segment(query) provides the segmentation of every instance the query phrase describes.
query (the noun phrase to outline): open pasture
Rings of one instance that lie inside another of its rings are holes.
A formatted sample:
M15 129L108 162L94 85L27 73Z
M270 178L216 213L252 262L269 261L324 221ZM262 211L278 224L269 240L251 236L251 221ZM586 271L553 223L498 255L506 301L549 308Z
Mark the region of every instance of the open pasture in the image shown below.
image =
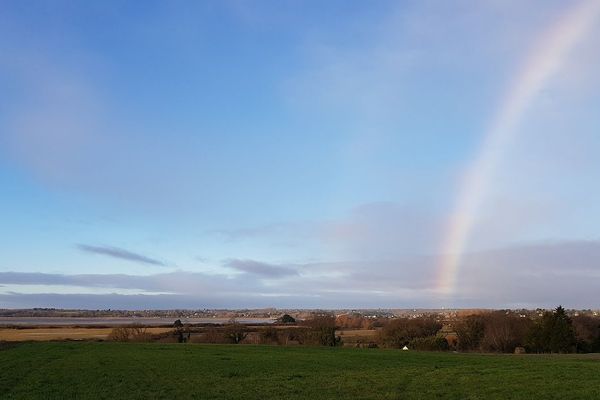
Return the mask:
M600 398L600 360L593 355L490 355L417 352L379 349L173 344L106 343L37 343L5 344L0 351L0 399L57 399L72 398L137 399L160 398L197 399L415 399L584 399Z

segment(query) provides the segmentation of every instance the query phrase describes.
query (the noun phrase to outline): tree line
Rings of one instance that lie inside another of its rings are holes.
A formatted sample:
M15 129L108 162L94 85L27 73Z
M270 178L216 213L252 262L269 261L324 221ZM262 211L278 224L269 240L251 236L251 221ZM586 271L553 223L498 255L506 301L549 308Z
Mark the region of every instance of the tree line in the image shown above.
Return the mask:
M381 329L379 337L381 343L390 347L399 347L406 346L419 350L448 350L507 353L517 352L544 353L600 352L600 318L587 316L569 317L563 307L560 306L553 310L544 312L538 319L524 318L505 311L497 311L460 318L452 324L453 332L441 332L442 324L432 318L406 319L392 320Z
M271 326L250 327L233 320L223 326L189 327L176 320L172 331L150 336L142 327L116 327L108 339L116 341L139 341L221 343L237 344L244 343L280 345L306 345L339 346L344 344L340 330L365 330L377 333L371 336L366 343L361 343L356 347L379 347L402 348L406 346L412 350L510 353L514 352L549 353L600 352L600 318L588 316L569 317L562 306L535 318L525 317L506 311L494 311L457 318L451 321L443 321L437 316L426 316L418 318L386 318L372 319L357 315L344 315L336 317L326 313L315 314L306 320L298 321L287 315Z

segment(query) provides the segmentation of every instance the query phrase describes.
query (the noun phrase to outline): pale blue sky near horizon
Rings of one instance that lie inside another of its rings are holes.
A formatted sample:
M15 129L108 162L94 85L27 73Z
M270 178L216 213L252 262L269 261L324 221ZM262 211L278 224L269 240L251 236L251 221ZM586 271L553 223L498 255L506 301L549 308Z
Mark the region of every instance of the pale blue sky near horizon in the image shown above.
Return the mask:
M24 2L3 0L0 9L0 307L54 306L59 307L128 308L295 306L317 307L548 306L556 305L600 307L594 290L600 282L600 113L600 27L597 23L569 53L568 58L527 109L515 140L504 153L478 211L461 266L456 295L446 297L435 289L436 266L463 178L477 156L486 131L519 69L547 30L578 2L546 1L301 1L186 1ZM573 289L557 294L565 280ZM522 283L535 280L535 291Z

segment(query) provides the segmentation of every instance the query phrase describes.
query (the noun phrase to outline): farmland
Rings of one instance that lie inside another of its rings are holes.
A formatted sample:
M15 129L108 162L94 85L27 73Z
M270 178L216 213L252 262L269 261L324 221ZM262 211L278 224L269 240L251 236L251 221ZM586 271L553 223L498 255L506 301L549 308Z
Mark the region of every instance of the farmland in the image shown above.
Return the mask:
M0 328L0 341L41 341L64 340L82 340L86 339L93 340L104 340L108 338L113 328L101 327L103 328L91 327L31 327L20 327L19 329L11 328ZM171 328L150 327L145 330L151 334L157 334L167 332L171 330Z
M113 328L109 327L96 327L92 326L80 327L59 326L51 327L33 327L23 326L16 328L4 328L0 327L0 341L46 341L69 340L107 340ZM345 345L351 346L355 345L357 341L361 341L367 342L376 337L376 330L352 330L338 330L337 334L342 336ZM159 327L147 327L146 332L150 334L156 334L165 333L173 330L173 328ZM286 327L276 326L276 328L282 329Z
M587 399L600 397L600 360L594 355L492 355L416 352L385 349L353 349L345 348L134 343L87 342L77 343L31 343L5 344L0 350L0 399L120 398L141 399L151 398L206 399L268 399L272 398L311 399L359 398L364 399L426 399L433 398L456 399Z

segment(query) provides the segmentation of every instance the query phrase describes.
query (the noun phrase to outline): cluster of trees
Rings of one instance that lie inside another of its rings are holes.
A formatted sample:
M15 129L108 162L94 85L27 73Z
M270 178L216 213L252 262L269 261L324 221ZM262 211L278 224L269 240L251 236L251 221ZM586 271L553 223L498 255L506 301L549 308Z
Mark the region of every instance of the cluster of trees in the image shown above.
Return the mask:
M267 344L291 344L333 346L337 346L341 344L340 336L336 336L336 323L334 315L324 314L318 314L309 319L303 321L296 326L282 327L269 326L251 329L245 325L230 321L230 323L224 326L216 326L204 328L202 332L192 338L192 342L207 343L224 343L235 344L244 343ZM287 321L283 324L290 324L292 321Z
M513 352L516 348L521 347L532 353L554 353L593 352L600 351L600 319L587 316L570 318L563 308L559 306L555 310L546 312L537 320L522 318L502 312L496 312L480 315L475 315L466 317L456 325L457 343L457 349L464 351L505 352Z
M174 322L173 331L151 336L143 326L115 327L108 338L114 341L161 341L240 344L244 343L289 345L287 344L338 346L342 344L341 337L336 335L337 329L377 329L376 337L362 338L356 342L358 347L375 347L382 346L396 348L408 347L415 350L440 351L450 350L510 353L517 351L538 353L600 352L600 318L588 316L569 317L561 306L554 310L546 312L538 318L533 319L505 311L497 311L462 317L448 325L433 317L374 320L358 315L344 315L336 317L330 314L316 314L304 321L296 322L289 315L281 319L278 326L250 327L232 320L227 325L196 328L184 325L178 320Z
M448 350L448 343L444 337L439 335L442 325L441 323L433 318L423 318L415 319L401 318L392 320L387 323L378 332L378 342L386 347L401 348L405 346L412 348L423 350Z
M296 319L288 314L284 314L284 315L278 318L277 321L278 323L283 324L294 324L296 323Z
M332 315L325 314L323 315L315 315L313 318L303 321L302 325L304 328L301 332L303 342L306 344L310 344L328 346L336 346L341 344L341 338L336 335L336 318Z
M458 350L465 351L472 351L495 352L509 353L514 352L515 348L525 346L527 334L530 330L533 323L529 318L522 318L513 314L507 314L501 311L484 314L468 316L458 323L455 328L457 337L457 341L456 346Z
M336 324L339 328L352 329L372 329L372 321L371 321L360 314L344 314L337 316L336 320Z
M345 329L377 329L382 327L386 325L389 320L383 317L376 318L366 317L359 313L354 313L350 314L344 314L336 316L336 324L338 328Z
M576 340L575 331L571 319L567 316L562 307L558 307L554 313L547 312L537 321L532 326L527 335L525 342L526 346L530 351L538 353L569 353L575 351Z
M311 318L303 321L296 326L292 327L264 327L259 330L259 338L258 343L265 344L291 344L310 345L333 346L338 346L342 344L341 338L335 334L337 327L335 317L327 314L315 315Z
M589 353L591 352L596 353L600 352L600 318L596 318L589 316L581 316L573 318L573 325L575 329L576 339L576 344L577 352L584 353Z
M431 317L426 317L413 319L403 318L388 320L378 332L377 344L388 347L401 348L405 346L417 350L440 351L450 350L486 352L511 353L517 351L538 353L600 352L600 318L585 316L569 317L564 309L559 306L554 310L545 312L540 318L532 319L504 311L496 311L463 317L453 322L451 327L443 327L441 322Z
M209 343L234 344L239 344L245 340L249 333L248 327L232 319L226 326L216 326L207 328L203 333L195 338L194 342Z
M540 353L568 353L576 351L577 347L577 341L575 329L571 318L566 315L565 311L562 307L558 307L553 313L547 312L543 314L542 318L535 323L527 336L526 345L530 351Z

